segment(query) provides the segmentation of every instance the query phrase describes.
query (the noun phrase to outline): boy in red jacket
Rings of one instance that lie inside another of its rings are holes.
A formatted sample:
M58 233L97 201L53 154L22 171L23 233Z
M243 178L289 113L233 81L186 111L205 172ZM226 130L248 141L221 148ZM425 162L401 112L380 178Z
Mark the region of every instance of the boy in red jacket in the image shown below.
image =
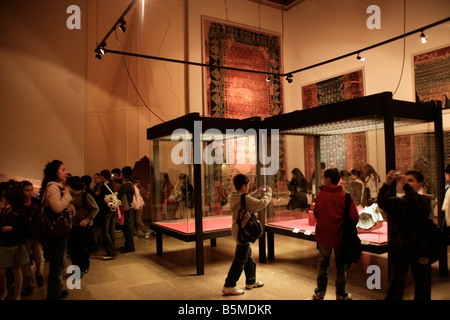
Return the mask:
M345 264L341 259L341 247L343 235L343 225L346 197L342 187L337 185L340 179L339 173L337 169L327 169L324 174L324 185L319 187L320 191L315 200L314 213L317 221L315 237L318 244L319 255L318 256L318 268L317 287L313 296L313 300L323 300L326 292L328 277L328 269L333 248L335 253L336 267L336 278L335 282L336 290L336 300L352 300L351 295L345 291L346 279ZM350 219L356 223L359 221L359 215L356 207L352 199L349 211Z

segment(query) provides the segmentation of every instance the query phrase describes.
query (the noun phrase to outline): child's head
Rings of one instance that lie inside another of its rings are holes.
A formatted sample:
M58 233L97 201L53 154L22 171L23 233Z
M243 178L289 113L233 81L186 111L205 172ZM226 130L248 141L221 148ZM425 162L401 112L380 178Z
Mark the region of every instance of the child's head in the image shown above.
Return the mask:
M67 184L72 190L76 191L80 191L84 189L84 187L83 182L79 176L72 176L67 178Z
M179 180L182 184L183 183L187 181L187 175L183 173L182 172L179 176Z
M352 171L351 169L351 174L352 178L357 179L355 178L360 178L361 174L361 171L357 169L353 169Z
M127 180L131 179L132 175L132 171L133 171L131 167L130 166L126 166L124 167L123 167L121 172L123 177Z
M97 185L101 184L101 177L100 173L95 173L93 176L93 181L95 185Z
M111 180L111 172L107 169L105 169L100 172L101 177L101 181L103 182L107 182L107 181Z
M338 170L336 169L327 169L326 171L325 169L324 175L325 181L329 181L329 184L334 185L338 185L338 184L340 180L340 175ZM329 179L329 180L326 179L330 178Z
M84 187L85 189L90 188L92 181L92 177L88 175L85 175L81 177L82 183L83 181Z
M32 199L34 191L33 185L30 181L24 180L25 181L21 181L20 186L22 190L24 197L24 202L28 202Z
M424 178L423 174L418 171L412 170L409 171L405 173L406 178L406 182L417 192L421 189L423 184Z
M21 188L15 184L10 186L5 190L3 197L5 203L11 205L12 209L15 210L22 207L24 204L24 195Z
M447 181L450 181L450 164L448 164L445 169L445 176Z
M235 187L236 190L238 191L242 189L242 187L249 184L249 180L248 177L242 174L237 174L233 179L233 183Z

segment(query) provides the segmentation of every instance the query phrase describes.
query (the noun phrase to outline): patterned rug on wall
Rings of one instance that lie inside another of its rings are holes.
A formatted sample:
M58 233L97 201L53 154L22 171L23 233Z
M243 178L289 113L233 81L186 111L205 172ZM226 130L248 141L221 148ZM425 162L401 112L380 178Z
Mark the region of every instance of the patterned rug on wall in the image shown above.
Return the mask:
M206 80L206 116L242 119L255 116L263 118L283 113L282 92L282 84L279 77L272 78L271 81L266 81L267 75L211 67L205 68ZM210 64L249 70L277 73L282 73L280 36L249 28L231 24L227 22L204 19L205 57L205 63Z
M264 118L283 113L282 85L280 77L272 77L268 80L266 74L253 73L219 68L210 67L205 69L206 110L205 115L212 117L242 119L252 117L259 117ZM218 20L203 18L205 64L210 64L242 69L275 73L282 73L281 52L281 40L280 35ZM283 182L286 178L285 145L284 139L280 137L280 168L279 173L275 178L275 183L279 189L285 189ZM229 165L228 172L237 172L238 166ZM255 166L253 166L249 175L253 176L256 172ZM246 143L255 143L250 140Z
M415 84L416 102L425 102L433 100L441 100L443 108L450 108L450 46L414 56L414 68Z
M361 69L352 72L302 87L303 109L306 109L364 96L363 75L363 70ZM320 157L321 161L325 163L326 168L334 167L340 170L345 169L349 171L356 168L361 170L367 162L366 137L366 132L355 133L321 137L320 145L321 153ZM310 180L314 171L314 138L309 136L305 138L305 176Z
M436 180L435 178L437 173L436 166L434 134L421 133L419 134L413 134L399 135L395 137L396 163L396 169L404 173L409 170L417 170L422 172L425 176L427 192L434 194L436 193ZM450 163L450 132L444 130L444 167Z

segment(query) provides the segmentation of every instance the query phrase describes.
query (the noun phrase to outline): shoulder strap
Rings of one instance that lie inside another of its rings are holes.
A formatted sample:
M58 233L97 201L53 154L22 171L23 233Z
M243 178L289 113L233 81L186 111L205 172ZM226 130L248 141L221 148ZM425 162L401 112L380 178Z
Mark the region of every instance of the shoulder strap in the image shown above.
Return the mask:
M245 199L246 193L243 193L241 196L241 207L245 209L246 211L246 204Z
M85 209L87 206L87 193L85 190L82 195L82 204Z
M106 182L104 184L110 192L112 195L114 193L109 187Z
M351 201L352 199L350 194L349 193L345 193L346 199L345 205L345 209L344 214L349 214L349 212Z
M56 182L52 181L48 181L50 182L46 185L46 187L42 196L41 202L41 206L44 207L45 207L46 196L47 192L48 189L51 184L56 184L60 190L61 192L61 188Z

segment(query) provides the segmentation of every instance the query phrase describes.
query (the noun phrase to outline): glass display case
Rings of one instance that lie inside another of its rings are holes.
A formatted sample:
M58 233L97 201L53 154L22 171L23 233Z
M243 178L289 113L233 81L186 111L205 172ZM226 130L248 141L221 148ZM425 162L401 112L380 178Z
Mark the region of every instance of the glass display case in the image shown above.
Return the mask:
M392 93L386 92L378 94L284 114L267 118L261 124L261 128L278 128L280 135L286 138L286 153L298 150L300 146L305 145L305 152L311 159L311 164L304 173L310 185L306 194L309 204L301 208L293 208L289 203L291 193L287 190L280 190L276 184L269 185L275 189L273 205L267 212L265 228L268 241L268 259L274 259L274 233L314 241L315 221L313 214L309 207L318 191L318 184L313 181L320 181L324 167L350 171L358 166L366 172L374 170L380 178L374 185L373 194L359 195L359 206L360 220L357 227L363 250L375 253L387 252L389 237L389 227L385 214L377 207L376 196L385 178L387 172L392 169L403 173L407 170L413 169L423 171L428 182L429 189L423 191L435 200L434 213L434 220L442 225L443 217L441 210L443 198L444 182L442 111L440 105L415 103L392 99ZM295 152L298 156L288 160L288 173L297 165L302 152ZM443 251L441 264L447 266L446 248ZM307 167L308 157L306 157L304 168Z
M211 239L211 245L215 247L217 238L231 236L231 213L227 202L229 193L233 192L232 179L236 173L244 173L251 179L251 188L255 187L256 176L255 141L255 124L260 118L242 119L244 120L202 117L195 112L147 129L147 137L151 144L153 169L152 203L151 210L152 219L150 227L156 232L157 255L163 255L163 235L171 236L186 242L196 241L196 254L197 274L204 274L203 242L207 239Z
M442 116L440 104L425 104L393 100L390 91L378 94L265 118L234 119L202 117L197 113L192 113L147 129L147 135L152 153L153 172L152 185L151 227L156 233L157 255L163 255L163 234L188 242L196 241L197 274L204 274L203 240L211 239L211 245L215 247L217 238L231 236L231 212L227 204L227 196L233 191L232 178L237 173L242 173L250 177L250 191L262 185L270 186L273 191L272 203L259 213L259 217L265 228L265 233L259 240L259 262L275 258L275 234L315 241L315 219L310 207L319 190L325 168L335 167L347 171L357 168L367 172L374 170L380 178L375 181L372 192L364 195L362 190L352 193L349 180L347 189L358 202L359 217L358 230L364 251L381 254L387 252L389 240L389 226L386 215L377 207L376 197L388 171L392 169L404 173L409 169L423 170L428 182L425 192L433 198L435 204L433 217L440 226L443 222L442 205L444 194L444 162ZM302 192L302 205L294 205L292 199L293 189L290 183L293 168L302 168L309 186ZM447 247L443 242L440 269L443 275L447 270ZM275 158L279 160L274 171L264 170L272 166ZM265 140L261 138L261 133L266 134Z

